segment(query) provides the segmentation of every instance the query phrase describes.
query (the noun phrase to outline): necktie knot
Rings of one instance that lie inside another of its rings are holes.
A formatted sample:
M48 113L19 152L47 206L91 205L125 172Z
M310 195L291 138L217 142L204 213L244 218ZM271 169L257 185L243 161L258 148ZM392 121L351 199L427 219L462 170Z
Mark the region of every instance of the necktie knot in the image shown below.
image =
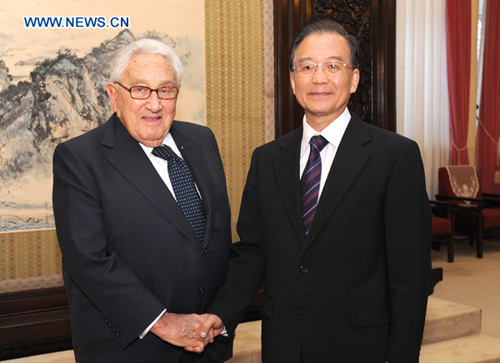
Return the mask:
M324 137L320 135L312 136L309 142L311 146L311 152L316 151L316 149L318 153L320 153L324 147L328 144L328 142Z
M152 152L153 155L159 157L168 161L175 161L180 158L173 152L173 151L169 146L165 145L160 145L162 146L156 147L154 148Z

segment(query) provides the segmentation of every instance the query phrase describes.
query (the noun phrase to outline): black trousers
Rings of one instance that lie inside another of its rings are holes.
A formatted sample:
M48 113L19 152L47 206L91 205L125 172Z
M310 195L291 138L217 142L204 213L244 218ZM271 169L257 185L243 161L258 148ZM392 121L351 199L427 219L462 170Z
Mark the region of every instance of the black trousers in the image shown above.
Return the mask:
M215 363L210 357L207 352L206 354L200 355L196 353L186 352L184 352L181 357L181 359L177 362L180 363L207 363L205 362Z

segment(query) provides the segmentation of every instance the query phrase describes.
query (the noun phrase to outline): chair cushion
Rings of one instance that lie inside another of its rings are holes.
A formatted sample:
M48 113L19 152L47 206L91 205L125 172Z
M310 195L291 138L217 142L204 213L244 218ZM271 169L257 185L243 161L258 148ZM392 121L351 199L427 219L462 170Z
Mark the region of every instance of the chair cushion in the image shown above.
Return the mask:
M500 227L500 208L484 208L483 211L483 225L485 229L498 228Z
M438 235L447 234L451 233L451 221L448 219L441 217L433 216L432 219L432 226L431 235L433 236Z

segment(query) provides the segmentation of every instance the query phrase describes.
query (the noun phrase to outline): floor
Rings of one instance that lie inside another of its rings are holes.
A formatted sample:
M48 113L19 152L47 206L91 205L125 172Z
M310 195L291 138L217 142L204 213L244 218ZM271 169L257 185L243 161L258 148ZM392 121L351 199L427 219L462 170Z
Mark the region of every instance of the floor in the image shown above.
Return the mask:
M434 266L439 266L443 268L443 281L437 284L433 296L439 298L476 307L482 309L482 333L500 339L500 238L484 240L484 251L482 259L476 258L476 247L469 245L468 239L458 239L455 243L455 260L452 264L447 262L446 245L442 246L440 251L432 251L432 262Z
M451 263L447 262L446 246L442 246L441 251L432 251L433 266L439 266L443 268L443 281L437 284L433 296L438 298L468 305L482 309L482 333L500 339L500 238L496 239L486 239L484 246L484 255L483 259L477 259L475 246L470 246L468 240L457 239L455 249L455 262ZM11 361L18 363L68 363L75 362L71 350L47 355L20 359Z

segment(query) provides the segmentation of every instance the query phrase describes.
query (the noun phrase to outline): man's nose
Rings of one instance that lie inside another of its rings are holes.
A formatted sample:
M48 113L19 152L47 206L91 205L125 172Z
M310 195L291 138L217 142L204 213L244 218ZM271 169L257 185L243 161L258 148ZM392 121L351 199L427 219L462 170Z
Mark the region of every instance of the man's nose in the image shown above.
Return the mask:
M161 110L162 106L161 100L158 96L157 91L152 91L148 99L148 105L151 111L157 112L157 111Z
M313 82L318 83L324 83L326 82L328 78L323 67L323 65L316 65L313 75Z

